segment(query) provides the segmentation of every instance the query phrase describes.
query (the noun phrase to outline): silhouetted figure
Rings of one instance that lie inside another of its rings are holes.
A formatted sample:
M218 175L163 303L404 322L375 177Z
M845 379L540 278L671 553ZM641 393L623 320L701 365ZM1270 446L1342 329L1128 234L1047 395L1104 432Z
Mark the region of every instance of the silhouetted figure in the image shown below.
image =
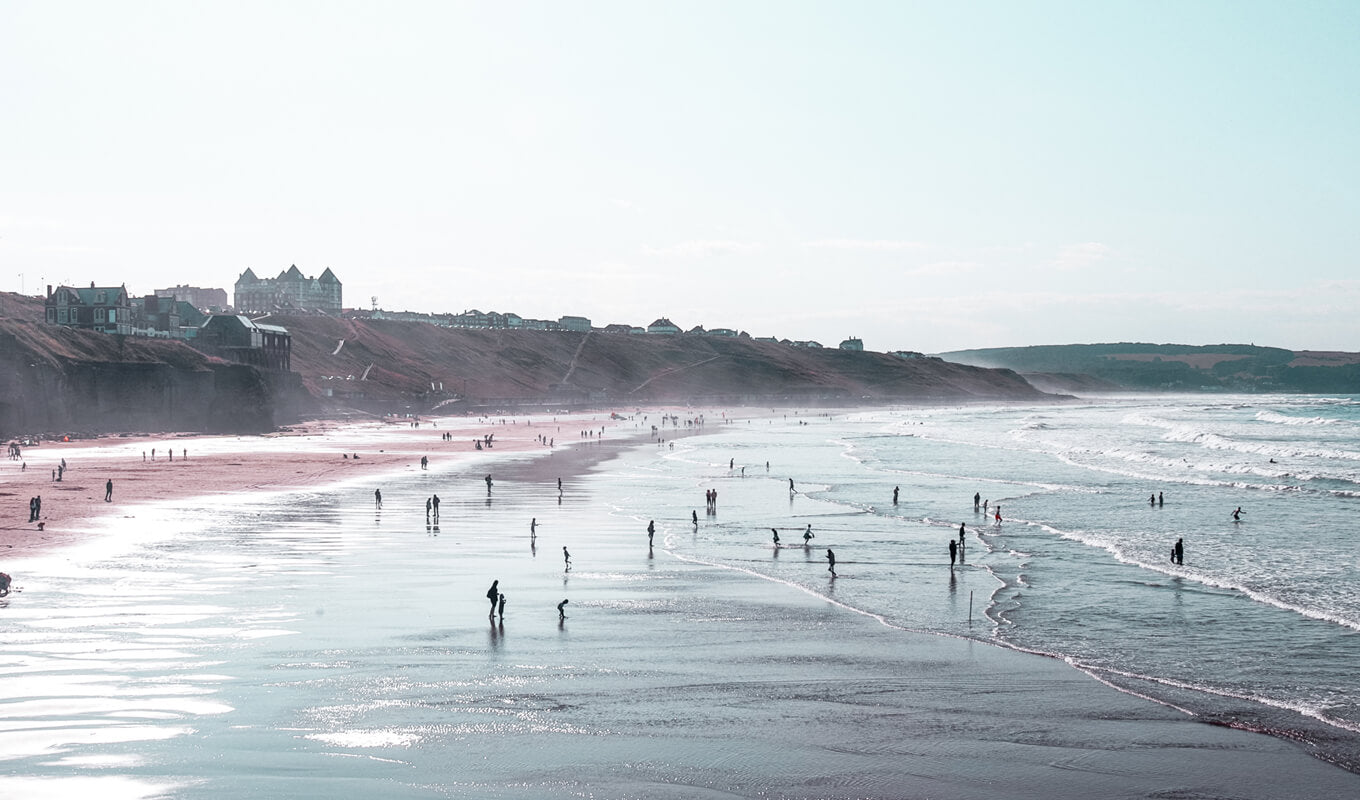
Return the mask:
M1156 496L1154 495L1150 495L1149 502L1150 506L1155 506L1156 504Z
M1163 493L1159 491L1157 495L1157 503L1159 507L1163 506L1164 502Z
M113 484L110 478L106 483L106 489L105 502L111 502L113 490Z
M892 493L892 501L893 505L897 505L899 498L899 487L895 486Z
M773 544L777 549L780 545L780 538L777 529L771 528L773 539Z
M648 523L647 531L649 546L651 548L655 531L654 519Z
M486 595L490 602L490 610L489 617L494 616L496 612L498 603L500 598L500 594L498 590L498 580L494 580L491 586L487 591Z
M692 510L692 523L696 528L698 525L697 510Z
M829 563L828 570L834 578L836 576L835 567L836 559L834 553L831 549L827 549L826 558Z
M790 493L794 493L796 491L794 481L791 477L789 480L789 489Z
M973 500L974 500L974 507L975 511L978 509L981 498L979 493L975 493Z
M811 524L808 524L803 534L804 546L806 547L810 547L810 540L816 536L813 533Z
M565 606L569 603L569 599L564 599L557 605L557 609L559 613L559 620L566 620L565 610L564 612Z
M955 564L957 555L957 542L951 538L949 541L950 565L952 570Z
M431 498L434 521L437 523L439 521L440 505L440 499L437 494Z
M498 615L503 622L506 601L506 594L502 592L499 596L498 611Z
M380 509L382 508L382 495L380 489L375 489L374 495L375 499L375 508Z
M1178 539L1173 547L1171 559L1174 564L1183 565L1183 540L1179 537Z
M958 543L960 548L963 548L965 545L965 524L961 523L960 528L958 534Z
M565 546L563 546L563 551L565 566L565 570L569 571L571 568L571 558L569 552Z
M1238 507L1231 515L1234 522L1240 522L1242 511L1241 507Z

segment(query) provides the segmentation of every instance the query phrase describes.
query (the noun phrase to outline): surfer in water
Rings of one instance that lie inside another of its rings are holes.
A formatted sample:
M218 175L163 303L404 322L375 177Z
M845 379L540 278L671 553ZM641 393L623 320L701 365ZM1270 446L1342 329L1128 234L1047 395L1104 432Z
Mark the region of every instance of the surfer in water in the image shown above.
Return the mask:
M1242 511L1241 507L1239 507L1232 512L1231 516L1234 522L1240 522L1241 518Z

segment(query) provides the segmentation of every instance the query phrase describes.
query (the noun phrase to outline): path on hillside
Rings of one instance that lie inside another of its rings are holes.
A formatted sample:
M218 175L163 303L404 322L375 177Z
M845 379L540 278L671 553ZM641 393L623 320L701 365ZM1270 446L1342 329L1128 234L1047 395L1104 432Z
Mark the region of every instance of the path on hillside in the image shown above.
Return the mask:
M662 371L652 376L629 392L629 394L637 392L656 379L661 378L673 373L694 368L718 359L723 356L716 355L691 364L667 369Z
M585 346L593 334L593 331L588 331L576 350L569 364L566 372L560 383L564 386L568 385L570 378L576 367L579 357Z

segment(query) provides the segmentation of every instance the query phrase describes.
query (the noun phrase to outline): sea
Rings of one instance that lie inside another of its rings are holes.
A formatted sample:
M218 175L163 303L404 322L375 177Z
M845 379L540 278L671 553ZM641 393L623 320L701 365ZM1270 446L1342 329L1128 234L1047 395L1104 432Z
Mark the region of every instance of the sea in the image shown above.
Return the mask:
M1056 658L1118 690L1197 719L1287 739L1344 769L1360 773L1360 550L1353 516L1360 510L1360 397L1196 394L1114 396L1035 405L974 404L856 409L628 409L625 422L600 437L557 432L554 453L433 459L430 467L299 491L211 496L114 514L82 545L4 565L19 589L1 601L0 759L9 787L35 797L95 793L105 798L280 796L541 796L530 752L492 782L473 763L450 769L444 743L482 740L508 725L525 737L567 734L533 690L539 675L557 672L572 647L555 605L637 616L667 611L647 586L662 572L676 591L719 569L911 631ZM485 625L483 578L500 573L518 629ZM572 448L598 449L588 468L555 489L551 461ZM442 522L426 519L423 501L442 495ZM655 544L640 558L648 521L656 525ZM490 660L507 674L494 678L473 668ZM560 547L572 547L573 571L565 572ZM1179 539L1184 563L1170 557Z

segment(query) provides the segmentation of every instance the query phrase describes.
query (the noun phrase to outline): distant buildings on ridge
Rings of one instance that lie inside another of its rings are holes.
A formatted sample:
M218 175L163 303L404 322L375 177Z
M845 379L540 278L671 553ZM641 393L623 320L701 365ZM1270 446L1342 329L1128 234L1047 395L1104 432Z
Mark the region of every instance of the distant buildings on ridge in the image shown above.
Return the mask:
M258 313L295 312L313 312L338 316L342 310L342 284L329 267L318 277L305 277L294 264L274 278L258 278L250 268L246 269L235 283L235 307L239 312Z
M589 318L570 315L551 320L525 318L513 313L484 312L474 309L455 314L386 311L374 309L342 309L342 284L329 267L316 277L305 276L294 264L274 278L260 278L248 267L234 285L234 306L228 306L224 289L178 285L141 297L131 297L125 286L77 288L65 286L48 289L45 313L47 323L116 334L203 340L202 344L240 362L287 370L289 361L288 333L284 328L252 322L249 315L286 314L320 314L353 318L410 321L455 328L591 332L634 335L676 335L744 338L818 350L824 346L817 341L754 337L732 328L705 329L700 325L686 331L664 316L645 327L616 323L594 328ZM863 341L852 336L839 343L840 350L864 351ZM899 350L891 354L904 358L922 358L920 353Z

